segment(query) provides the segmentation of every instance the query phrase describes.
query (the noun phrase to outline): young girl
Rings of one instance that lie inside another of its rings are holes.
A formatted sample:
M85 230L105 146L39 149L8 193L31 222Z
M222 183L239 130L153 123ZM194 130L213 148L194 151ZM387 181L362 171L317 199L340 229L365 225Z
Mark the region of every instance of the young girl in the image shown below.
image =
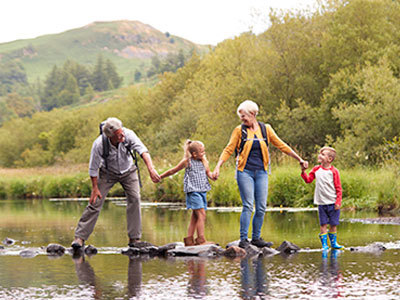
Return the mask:
M208 178L213 179L205 154L205 148L203 143L199 141L186 140L184 148L184 158L174 167L160 175L162 179L168 176L173 175L185 167L184 182L184 191L186 195L186 201L187 209L192 209L192 214L188 229L188 236L184 240L185 246L201 245L207 243L205 239L204 234L207 204L206 194L211 188ZM194 240L194 235L197 230L197 238Z

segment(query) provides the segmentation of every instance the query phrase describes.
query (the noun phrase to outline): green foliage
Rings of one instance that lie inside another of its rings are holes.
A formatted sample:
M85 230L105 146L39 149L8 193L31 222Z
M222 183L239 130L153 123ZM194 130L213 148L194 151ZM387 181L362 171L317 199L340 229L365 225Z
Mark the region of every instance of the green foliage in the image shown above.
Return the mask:
M87 163L92 143L97 135L98 124L109 116L119 117L125 126L134 130L150 150L153 158L162 159L181 155L181 143L188 138L204 141L209 157L217 157L228 141L233 128L240 124L235 108L245 99L252 99L260 105L259 120L270 123L283 140L306 157L314 157L316 147L328 144L337 148L338 156L336 162L339 167L368 166L378 165L387 168L396 165L399 159L395 154L400 124L399 88L400 60L398 55L400 47L400 3L388 0L323 1L316 11L270 12L271 26L262 34L256 35L249 32L223 42L202 57L195 53L182 65L185 50L175 57L153 56L152 63L142 65L147 71L150 64L154 74L161 72L158 84L151 88L139 84L120 91L118 100L104 93L98 104L90 103L80 107L72 106L46 113L25 114L17 103L24 95L12 107L0 100L0 110L7 112L8 116L15 116L22 112L28 117L7 120L0 129L0 165L9 167L61 163ZM114 75L106 80L104 73L109 57L108 52L102 52L104 56L97 56L95 72L71 61L66 62L62 68L56 67L49 73L42 91L42 105L47 109L53 109L61 99L65 104L75 103L74 96L118 86L118 79ZM270 179L271 188L270 201L273 205L309 205L312 198L310 188L289 173L279 178L273 174ZM368 190L365 184L347 179L347 188L354 197L354 205L367 205L376 201L397 201L391 193L373 194L361 193L360 186ZM221 180L221 187L216 183L211 195L228 203L236 203L235 186ZM177 190L180 182L171 181L160 191L172 198L172 190ZM92 37L97 41L117 43L99 33ZM145 71L135 78L144 82ZM178 70L168 69L168 65L180 66ZM143 42L146 36L141 35L134 38ZM159 38L168 41L164 33ZM32 51L38 51L38 47L33 45ZM174 37L176 45L180 40ZM126 42L121 49L129 46ZM109 65L110 74L114 73Z
M230 167L227 171L222 173L218 180L212 183L212 188L209 194L209 200L211 200L211 206L241 206L242 204L240 197L239 190L237 186L236 181L234 177L234 172Z
M311 206L313 202L313 188L312 190L313 185L306 185L300 176L300 173L298 169L294 170L293 168L280 168L275 171L269 176L269 199L268 201L270 206L299 207L304 207Z
M183 67L188 60L189 60L192 55L192 53L185 54L181 48L178 53L168 53L165 57L153 56L151 59L151 66L147 73L147 77L151 77L158 74L162 74L166 72L176 72L179 68ZM141 74L139 71L140 76L135 73L135 82L140 80L136 80L136 76L140 78Z
M22 180L17 180L12 182L11 183L9 189L9 195L14 198L25 198L26 194L26 183Z
M27 77L25 69L21 63L14 60L2 60L0 54L0 96L3 96L7 94L15 91L21 85L27 85Z
M399 79L394 76L386 60L384 60L375 66L367 66L352 76L358 79L353 81L359 83L354 86L356 91L357 101L353 103L349 103L343 102L337 107L333 109L333 114L337 119L341 127L342 133L337 139L335 146L342 155L341 162L349 166L361 164L375 164L381 160L381 149L386 140L391 140L397 136L400 131L400 124L399 120L400 112L400 104L398 100L400 93Z
M74 61L68 60L65 62L62 69L60 69L55 65L52 70L47 76L43 90L41 93L41 105L43 109L48 111L54 109L52 108L67 106L78 102L81 96L88 94L91 98L95 91L103 91L119 88L123 80L117 73L115 65L108 59L104 62L103 56L99 54L97 62L92 71Z

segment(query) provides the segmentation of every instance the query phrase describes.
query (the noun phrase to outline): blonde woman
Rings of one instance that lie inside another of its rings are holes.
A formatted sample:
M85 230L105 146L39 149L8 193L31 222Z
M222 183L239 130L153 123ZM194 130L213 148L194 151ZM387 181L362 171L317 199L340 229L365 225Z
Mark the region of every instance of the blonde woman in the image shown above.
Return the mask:
M244 248L250 244L260 247L272 246L272 242L265 242L261 237L261 229L263 224L265 212L267 204L268 188L268 171L270 162L270 158L268 150L270 143L286 154L298 160L301 166L308 167L308 162L305 161L280 139L270 125L258 122L256 118L259 110L258 105L249 99L240 104L237 109L237 113L242 123L233 130L230 140L221 155L213 173L213 177L217 179L220 172L220 168L236 150L237 154L237 163L236 178L239 189L243 207L240 218L240 240L239 247ZM252 222L252 238L250 242L248 239L248 231L254 204L255 206L255 212Z

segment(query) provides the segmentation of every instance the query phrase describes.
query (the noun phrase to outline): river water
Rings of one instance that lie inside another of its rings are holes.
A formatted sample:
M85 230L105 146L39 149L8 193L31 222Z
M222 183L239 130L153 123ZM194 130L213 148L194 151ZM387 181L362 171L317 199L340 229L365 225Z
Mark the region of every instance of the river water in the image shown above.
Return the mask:
M59 257L47 256L43 248L53 242L69 247L76 224L87 202L36 200L0 200L0 242L8 237L17 241L12 245L2 245L5 249L0 249L0 299L335 299L400 299L400 226L370 224L353 221L357 219L378 217L374 212L342 212L342 222L338 228L339 242L346 246L346 250L323 253L319 248L317 211L273 210L267 212L262 234L265 240L272 241L275 248L287 239L305 250L292 255L278 255L261 258L229 259L224 257L211 259L191 257L152 258L143 256L131 258L120 253L127 248L125 209L123 202L106 202L100 216L94 232L87 243L95 246L99 251L98 255L73 258L69 253ZM191 213L178 206L142 204L143 239L158 246L181 240L185 235ZM224 246L228 243L238 239L240 209L208 209L207 214L206 237ZM368 246L378 241L387 249L380 253L350 251L350 247ZM29 258L21 257L20 252L31 248L39 252L37 256Z

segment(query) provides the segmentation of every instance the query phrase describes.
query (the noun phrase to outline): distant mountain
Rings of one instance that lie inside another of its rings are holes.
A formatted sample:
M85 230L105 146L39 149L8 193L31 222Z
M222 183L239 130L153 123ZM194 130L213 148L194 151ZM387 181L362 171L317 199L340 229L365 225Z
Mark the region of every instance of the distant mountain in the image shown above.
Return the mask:
M95 22L83 27L56 34L46 35L31 39L19 40L6 43L0 43L0 62L12 59L21 62L25 68L29 82L34 82L38 77L43 80L54 65L61 66L68 58L81 64L94 66L99 53L113 62L117 68L118 73L124 77L124 84L132 83L136 69L143 73L150 64L152 57L156 55L163 57L171 53L177 54L181 49L185 54L193 50L203 53L209 50L209 46L196 44L167 32L163 33L149 25L136 21L125 21L101 22Z

